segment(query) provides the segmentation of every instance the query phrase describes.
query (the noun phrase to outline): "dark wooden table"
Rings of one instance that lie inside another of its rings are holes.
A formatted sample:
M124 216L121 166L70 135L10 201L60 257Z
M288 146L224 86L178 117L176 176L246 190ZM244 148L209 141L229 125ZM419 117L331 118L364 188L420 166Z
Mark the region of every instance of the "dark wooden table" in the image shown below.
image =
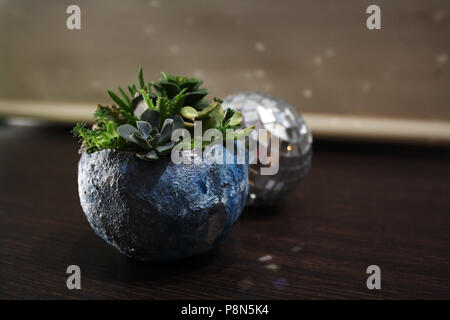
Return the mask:
M172 264L137 263L122 256L93 233L79 205L76 178L77 174L78 146L66 128L13 127L0 125L0 298L98 298L149 299L188 298L290 299L317 298L450 298L450 158L448 150L420 149L391 146L332 143L316 143L312 170L283 208L263 208L245 211L222 247L206 255ZM69 291L66 286L66 267L73 264L81 266L82 289ZM373 264L381 267L381 290L369 291L366 286L366 267ZM271 254L272 261L262 263L258 258Z

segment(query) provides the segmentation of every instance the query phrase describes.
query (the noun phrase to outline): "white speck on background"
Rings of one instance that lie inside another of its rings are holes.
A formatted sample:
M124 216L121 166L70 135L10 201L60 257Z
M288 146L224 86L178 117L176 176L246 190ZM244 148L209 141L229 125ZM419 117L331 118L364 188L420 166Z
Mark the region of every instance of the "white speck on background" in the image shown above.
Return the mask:
M264 52L266 50L266 46L263 42L259 41L255 43L255 50L259 52Z
M174 44L170 46L169 49L169 53L173 55L177 55L180 51L180 49L178 45Z
M313 96L313 92L312 89L308 88L305 88L303 91L303 95L304 97L309 99L310 98Z
M320 56L315 56L313 61L316 66L318 66L322 65L323 61L322 57Z
M152 6L154 8L159 8L160 6L160 1L158 0L152 0L149 2L150 6Z
M265 70L261 68L257 69L256 69L254 73L257 78L264 78L266 74Z
M302 246L295 246L291 248L291 251L295 253L300 251L302 250Z
M275 264L271 263L267 265L264 267L270 270L274 270L274 271L279 269L279 266Z
M252 287L254 285L253 281L248 278L246 278L242 280L238 283L239 288L243 291L245 291Z
M267 262L271 260L272 260L272 256L270 255L264 255L266 256L262 256L257 259L261 262Z
M192 16L189 16L185 17L185 23L189 26L191 26L195 24L195 20Z
M448 55L445 53L441 53L436 56L436 62L441 65L447 63L448 59Z
M443 21L446 17L446 12L443 10L439 10L437 11L433 14L432 19L437 22L439 22Z
M327 48L325 52L325 56L328 58L331 58L335 56L335 49L331 47L329 48Z
M146 27L145 25L144 32L147 35L151 35L155 33L155 30L153 26L149 25L147 25Z
M273 85L271 83L267 83L263 85L263 90L269 92L271 92L273 89Z
M197 69L193 71L193 76L196 78L204 78L204 72L202 70L198 69Z
M92 80L89 82L89 86L92 88L100 88L102 86L102 82L99 80Z
M371 90L371 86L370 82L365 81L361 83L361 90L365 93L369 92Z

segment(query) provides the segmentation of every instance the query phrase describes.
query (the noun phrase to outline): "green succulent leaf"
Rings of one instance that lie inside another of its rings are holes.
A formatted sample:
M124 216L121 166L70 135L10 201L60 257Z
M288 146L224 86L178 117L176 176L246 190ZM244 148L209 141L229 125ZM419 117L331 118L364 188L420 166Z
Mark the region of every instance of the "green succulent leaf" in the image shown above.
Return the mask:
M132 98L133 97L134 97L136 93L136 91L131 87L133 86L128 86L128 90Z
M144 160L157 160L159 159L158 155L155 150L150 150L150 151L144 154L137 154L138 157Z
M177 77L172 75L170 75L164 72L161 72L162 77L163 75L164 80L176 83L177 81Z
M184 128L184 122L181 116L179 115L175 115L173 118L173 130L180 129Z
M216 102L212 102L213 107L206 114L202 120L203 122L203 129L206 130L212 128L217 128L224 118L224 112L220 104Z
M186 89L189 91L194 91L198 89L201 85L203 82L203 81L192 78L189 78L187 79L179 85L181 89Z
M152 127L148 122L144 121L137 121L136 124L137 124L137 128L141 134L143 138L147 139L150 134L151 130L152 132Z
M221 106L219 103L215 102L213 102L207 107L202 110L198 113L198 118L201 119L205 118L205 117L209 116L209 114L213 112L217 108L221 108Z
M159 130L160 122L160 114L156 111L149 109L148 109L141 115L140 120L147 122L151 125L151 127L156 129Z
M139 91L142 95L145 102L148 108L149 108L156 111L158 110L157 107L155 107L152 100L149 95L145 90L141 89Z
M117 130L118 130L119 135L124 139L130 142L134 142L134 139L132 139L132 135L138 132L138 130L134 127L133 126L128 124L124 124L124 125L119 126Z
M167 97L158 97L157 103L156 105L156 109L159 113L161 117L161 120L163 120L167 118L169 114L170 111L169 100Z
M122 96L123 100L128 106L128 107L131 111L132 103L125 92L124 91L119 85L118 90Z
M134 133L131 136L132 142L136 144L142 148L145 149L149 150L153 148L152 147L149 141L148 141L139 131Z
M199 102L206 96L208 95L208 90L206 89L198 89L200 90L193 91L186 94L186 98L185 103L187 105L195 105Z
M147 160L157 160L161 155L169 153L179 141L171 141L171 137L174 130L187 127L191 132L195 125L194 120L200 120L204 131L211 128L218 128L224 135L228 129L234 129L239 127L243 121L242 114L229 109L224 113L221 105L222 101L215 98L211 104L207 98L208 90L200 87L203 82L197 79L162 73L162 79L156 82L144 81L143 69L139 67L137 83L128 85L124 91L119 85L117 94L112 91L106 91L116 105L108 106L98 105L94 115L95 125L91 128L83 124L77 124L72 133L82 141L82 150L90 153L104 149L114 149L135 152L138 157ZM228 139L237 139L249 133L253 129L251 127L236 132L228 137ZM184 139L183 143L192 144L194 140ZM203 143L204 147L209 143Z
M229 121L229 125L232 127L236 127L240 125L242 123L243 119L242 114L239 112L235 112L232 117L231 117Z
M113 138L119 137L118 128L117 124L113 121L109 121L107 124L107 133Z
M173 98L173 99L171 103L171 109L170 113L173 114L179 114L181 109L184 105L185 100L186 98L185 93L187 89L186 88L182 90Z
M161 79L160 84L165 91L168 97L173 97L177 95L180 91L180 88L175 83L167 81L168 80L162 80Z
M227 134L225 140L235 140L243 138L246 136L248 136L250 133L255 127L253 124L252 126L242 129L235 130L233 134Z
M176 143L173 140L162 145L159 145L155 147L156 151L161 154L163 153L167 153L169 151L174 147Z
M184 107L183 107L180 112L183 117L185 118L193 121L198 117L198 113L196 109L192 107L188 106Z
M161 130L160 135L157 141L157 144L163 144L169 141L170 140L174 125L174 123L173 119L166 119L164 122L164 123Z
M110 90L107 91L109 95L116 104L123 109L129 112L131 112L131 108L127 105L127 103L120 99L115 93Z

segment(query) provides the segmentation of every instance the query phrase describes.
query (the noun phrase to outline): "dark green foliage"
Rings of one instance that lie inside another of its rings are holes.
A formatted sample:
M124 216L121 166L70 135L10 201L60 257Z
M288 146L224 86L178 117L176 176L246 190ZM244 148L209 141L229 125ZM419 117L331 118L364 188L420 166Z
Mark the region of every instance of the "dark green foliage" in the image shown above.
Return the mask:
M157 159L162 155L169 153L175 145L176 141L171 141L172 131L183 128L184 126L182 118L178 115L173 116L173 118L168 118L162 121L159 112L149 109L144 112L136 123L136 127L129 124L124 124L118 127L118 133L123 139L137 146L140 150L137 156L145 160L153 160Z

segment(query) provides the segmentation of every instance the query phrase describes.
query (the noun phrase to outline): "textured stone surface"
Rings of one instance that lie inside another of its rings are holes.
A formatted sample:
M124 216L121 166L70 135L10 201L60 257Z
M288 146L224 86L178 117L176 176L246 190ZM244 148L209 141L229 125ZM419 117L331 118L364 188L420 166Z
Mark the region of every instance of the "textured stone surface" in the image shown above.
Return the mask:
M265 129L272 135L276 136L280 139L279 150L273 150L270 145L259 145L260 148L266 148L273 155L278 151L279 161L279 172L275 175L260 175L260 164L251 164L249 170L249 179L250 185L248 205L276 204L289 195L299 182L309 171L312 158L312 135L304 120L294 107L283 100L261 92L241 93L226 97L223 103L223 108L233 108L243 113L243 123L245 127L255 125L256 129ZM257 130L251 133L250 139L257 140Z
M125 255L142 260L163 261L175 260L202 253L217 245L227 234L240 215L245 205L248 189L248 173L246 165L195 164L174 164L169 157L156 161L144 161L137 158L134 154L112 150L104 150L91 154L83 153L79 162L78 173L79 194L82 208L91 226L97 234Z

